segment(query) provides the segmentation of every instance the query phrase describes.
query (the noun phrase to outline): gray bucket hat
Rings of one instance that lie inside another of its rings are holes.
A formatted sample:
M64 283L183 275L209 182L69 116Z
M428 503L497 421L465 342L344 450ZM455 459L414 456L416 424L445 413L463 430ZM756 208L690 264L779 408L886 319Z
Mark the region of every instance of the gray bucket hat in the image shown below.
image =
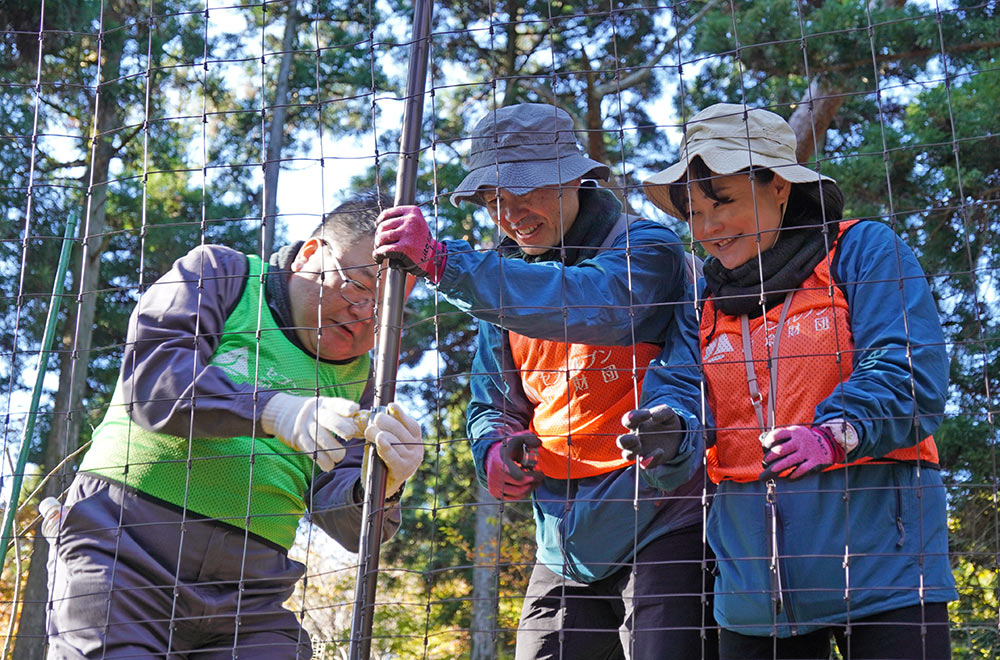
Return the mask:
M573 121L567 112L555 106L547 104L525 103L500 108L488 114L479 121L473 130L468 173L450 197L455 206L466 199L483 206L480 188L503 188L519 195L544 186L566 183L579 177L608 179L611 171L608 167L584 156L575 138Z
M699 155L710 170L721 175L732 174L750 167L767 168L790 183L804 183L835 180L798 163L796 156L797 139L793 129L780 115L760 108L749 108L741 104L718 103L708 107L694 116L687 124L680 161L643 181L643 192L656 206L675 217L681 217L673 207L669 194L669 186L684 176L692 159Z

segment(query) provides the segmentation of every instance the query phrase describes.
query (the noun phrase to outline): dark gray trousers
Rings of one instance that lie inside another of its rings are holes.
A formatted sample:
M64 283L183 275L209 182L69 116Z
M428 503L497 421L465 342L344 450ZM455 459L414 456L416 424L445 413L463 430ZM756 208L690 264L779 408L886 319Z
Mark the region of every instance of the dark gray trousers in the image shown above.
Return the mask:
M515 660L607 660L636 659L718 660L718 639L712 604L713 575L702 567L705 559L713 560L712 553L702 541L702 531L699 525L662 536L638 551L634 573L631 565L625 565L610 576L591 584L576 582L557 574L542 564L536 563L529 581L517 633Z
M50 605L47 627L50 658L310 658L312 643L293 613L281 607L304 572L304 565L288 558L285 553L230 526L202 519L182 519L181 512L142 498L119 486L85 474L77 475L67 496L67 511L49 557Z

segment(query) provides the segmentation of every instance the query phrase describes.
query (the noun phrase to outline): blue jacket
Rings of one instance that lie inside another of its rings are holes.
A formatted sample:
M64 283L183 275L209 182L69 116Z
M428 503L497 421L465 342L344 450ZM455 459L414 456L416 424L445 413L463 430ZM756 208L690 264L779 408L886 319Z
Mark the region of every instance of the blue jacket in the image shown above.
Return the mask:
M639 219L594 257L569 267L553 262L529 263L516 259L503 259L495 250L475 251L465 241L447 241L447 266L437 289L459 308L481 319L473 368L467 426L479 481L486 485L485 460L489 448L506 435L528 428L533 411L511 357L507 330L535 338L595 345L628 345L640 342L665 344L667 360L655 361L646 374L661 370L660 382L671 383L670 393L663 398L685 421L688 432L676 459L638 476L634 465L592 478L565 480L546 478L533 494L538 560L557 573L588 584L608 575L630 560L635 551L663 534L701 523L704 485L702 426L700 422L700 377L697 365L697 323L684 253L679 238L665 226ZM660 369L668 360L677 367Z
M945 492L938 468L900 463L859 465L811 475L799 480L776 479L775 501L782 607L777 613L772 601L774 583L769 568L771 534L765 504L765 483L723 481L713 499L706 533L718 560L715 603L716 620L724 627L745 634L785 637L919 603L944 602L957 598L948 558ZM932 434L942 420L948 387L948 359L938 316L925 275L911 250L884 224L863 221L844 232L830 271L847 299L854 346L852 374L815 407L814 423L844 418L857 430L859 444L847 455L848 461L880 456ZM670 400L671 383L659 382L656 374L649 374L644 385L651 403ZM732 397L734 405L750 405L748 396Z

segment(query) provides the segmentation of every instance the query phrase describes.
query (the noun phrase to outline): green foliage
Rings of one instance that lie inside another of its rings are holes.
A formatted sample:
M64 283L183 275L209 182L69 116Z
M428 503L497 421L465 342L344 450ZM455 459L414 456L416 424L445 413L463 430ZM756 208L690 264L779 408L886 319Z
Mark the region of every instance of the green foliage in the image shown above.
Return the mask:
M952 656L955 660L994 659L998 640L996 625L996 613L998 609L998 574L995 567L985 568L960 557L956 562L954 569L960 593L960 600L950 606L950 618L953 630L952 637L953 651Z
M63 12L57 2L46 16L42 63L27 57L2 62L19 84L5 87L0 103L6 133L0 156L12 176L3 190L5 214L1 219L0 263L10 276L2 278L3 298L0 302L0 324L12 344L5 343L3 392L30 389L33 383L20 381L23 368L34 365L66 221L71 214L79 221L78 237L88 222L87 198L104 181L90 169L93 146L90 139L99 108L111 109L113 125L102 139L109 140L113 155L107 181L106 229L87 243L92 255L99 253L102 267L83 413L86 417L81 442L89 438L89 427L97 423L117 376L127 320L142 285L150 283L169 268L172 261L203 240L225 242L238 248L254 250L255 238L240 218L250 216L250 196L215 195L194 176L200 165L191 143L200 138L199 123L186 118L189 85L200 80L191 63L205 46L193 47L205 26L165 2L156 21L130 19L148 15L148 5L120 2L107 4L101 14L96 3L85 3L86 11ZM79 287L80 241L75 243L58 330L57 350L70 350L76 341L75 296ZM251 190L248 169L229 177L234 189ZM23 29L34 27L37 44L37 17L15 15L11 20L27 21ZM43 447L36 443L33 458L40 460ZM43 82L36 93L32 87L36 75ZM234 152L233 163L246 159ZM223 134L223 142L240 144ZM55 359L49 373L59 371ZM102 70L97 72L100 49Z

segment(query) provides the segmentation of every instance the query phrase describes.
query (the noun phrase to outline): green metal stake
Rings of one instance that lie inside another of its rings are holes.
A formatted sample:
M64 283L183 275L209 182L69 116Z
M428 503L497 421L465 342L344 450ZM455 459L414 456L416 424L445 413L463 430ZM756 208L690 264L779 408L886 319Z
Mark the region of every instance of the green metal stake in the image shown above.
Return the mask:
M71 213L68 218L61 249L59 261L53 285L40 353L38 371L34 386L28 416L22 434L17 464L14 474L9 504L4 514L2 541L0 545L0 561L6 569L6 556L13 537L12 530L23 480L25 466L28 458L30 441L33 436L35 422L45 374L47 370L60 307L60 300L64 290L64 280L69 261L77 223L75 215Z

